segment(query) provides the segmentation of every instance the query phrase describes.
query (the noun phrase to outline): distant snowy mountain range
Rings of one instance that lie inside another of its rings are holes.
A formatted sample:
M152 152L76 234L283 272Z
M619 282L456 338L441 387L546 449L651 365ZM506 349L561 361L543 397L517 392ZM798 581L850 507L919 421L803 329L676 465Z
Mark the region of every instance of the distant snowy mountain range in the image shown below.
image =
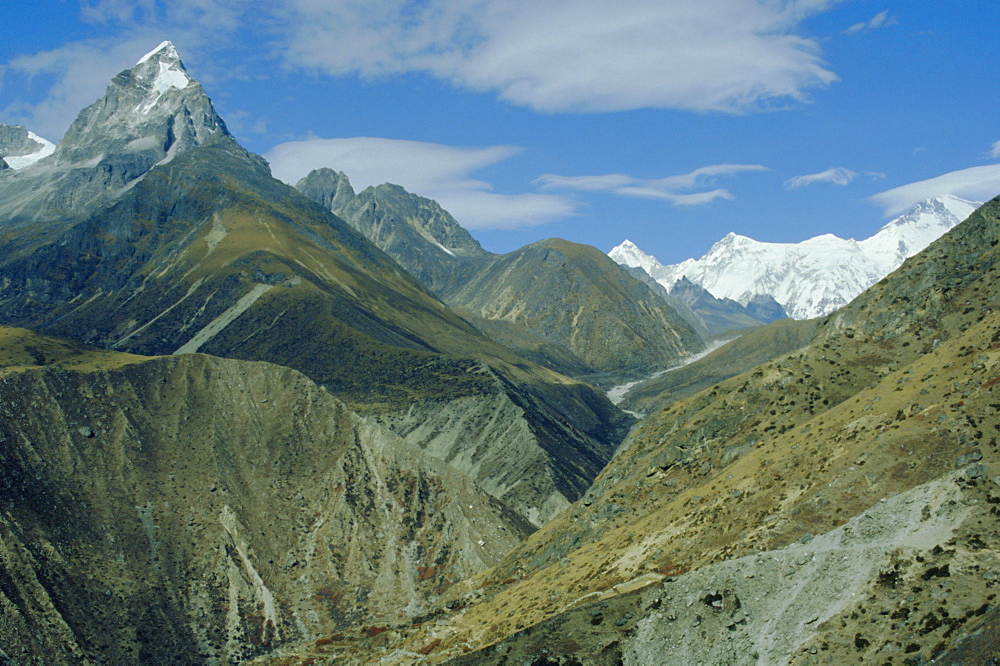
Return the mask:
M772 296L795 320L823 316L845 305L870 286L899 267L905 259L916 254L947 231L968 217L980 204L945 195L919 203L908 212L888 223L870 238L860 241L825 234L797 243L768 243L731 233L718 242L701 258L665 266L628 240L609 251L609 256L623 266L641 268L670 292L683 277L702 287L718 298L728 298L743 304L758 296Z

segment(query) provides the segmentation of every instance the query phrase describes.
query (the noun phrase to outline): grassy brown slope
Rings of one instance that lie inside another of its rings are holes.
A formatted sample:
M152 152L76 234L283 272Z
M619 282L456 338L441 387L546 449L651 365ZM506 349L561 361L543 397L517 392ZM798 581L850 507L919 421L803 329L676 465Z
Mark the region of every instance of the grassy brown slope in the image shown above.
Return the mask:
M480 601L457 617L440 644L442 649L489 644L639 575L679 573L761 550L771 550L832 529L885 497L907 490L978 459L992 475L1000 471L998 451L1000 360L1000 315L997 311L1000 199L983 207L964 223L842 311L824 321L814 342L803 350L775 360L650 415L638 427L586 497L514 551L478 585ZM430 633L416 637L415 643L429 639Z
M669 365L671 361L703 349L704 345L695 331L664 301L596 248L559 239L550 239L531 244L511 253L493 258L465 281L441 293L443 300L462 311L471 313L476 321L489 320L500 322L495 328L503 333L505 342L540 359L546 358L540 341L565 349L578 360L569 369L589 368L591 373L604 373L612 376L611 383L622 377L635 377ZM517 329L525 331L525 340L519 343ZM551 356L551 363L564 363L563 359Z
M668 404L684 399L729 378L770 360L805 346L812 339L819 321L785 319L741 333L739 337L695 362L640 384L629 391L620 405L626 409L645 413L657 405Z
M147 360L147 357L98 349L70 341L44 336L28 329L0 326L0 374L22 371L28 368L43 366L55 366L69 370L89 371L94 370L108 370Z

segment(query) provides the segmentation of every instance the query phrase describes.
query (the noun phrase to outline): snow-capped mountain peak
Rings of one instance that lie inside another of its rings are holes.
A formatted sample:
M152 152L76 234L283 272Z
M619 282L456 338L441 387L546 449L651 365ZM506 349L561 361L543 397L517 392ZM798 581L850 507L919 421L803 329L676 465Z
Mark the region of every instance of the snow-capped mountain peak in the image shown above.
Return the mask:
M179 151L229 138L228 130L199 84L187 74L177 50L171 42L165 41L138 60L135 66L118 74L112 81L103 97L83 111L69 129L57 148L56 155L61 163L84 163L113 154L147 154L156 163L172 159Z
M168 40L163 40L159 45L143 56L136 62L136 65L140 65L153 58L154 56L159 57L163 57L179 61L179 55L172 42Z
M757 296L772 296L792 318L802 319L822 316L844 305L970 215L980 205L949 195L944 195L918 203L909 211L885 225L870 238L860 241L824 234L796 243L773 243L761 242L732 232L714 244L700 260L690 259L678 264L664 266L630 242L617 246L609 255L618 263L632 267L640 267L669 290L684 277L709 291L715 298L729 298L744 305Z
M858 243L867 255L879 262L881 270L888 274L906 259L920 251L944 233L968 217L980 204L967 201L951 195L944 195L920 202L908 211L882 227L874 236Z
M9 169L0 182L0 213L9 218L29 214L36 220L50 214L64 215L67 210L82 209L99 200L112 200L139 182L155 167L168 164L183 153L203 146L225 145L245 156L253 168L267 169L263 160L246 152L230 134L201 85L186 73L179 54L171 42L165 41L144 56L132 67L115 76L102 97L83 110L48 157L29 169ZM6 190L16 191L18 196L7 196Z
M607 255L621 265L641 268L647 272L652 268L660 265L656 258L644 252L630 240L627 239L620 244L612 249Z
M145 99L138 107L139 112L143 114L148 113L156 104L166 92L172 89L182 90L194 82L187 74L180 59L178 52L170 41L164 41L158 47L141 58L136 64L132 71L134 79L148 86L148 92Z

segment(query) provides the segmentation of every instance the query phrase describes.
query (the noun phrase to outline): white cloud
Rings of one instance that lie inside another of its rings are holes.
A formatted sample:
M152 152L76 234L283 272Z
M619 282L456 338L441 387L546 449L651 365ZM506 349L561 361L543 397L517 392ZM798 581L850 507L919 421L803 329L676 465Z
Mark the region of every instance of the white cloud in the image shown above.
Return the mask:
M290 184L295 183L315 168L328 167L345 172L356 190L388 182L400 185L414 193L436 200L466 228L515 228L542 224L574 214L576 204L561 196L534 193L504 194L493 192L490 183L472 177L474 171L507 159L520 152L521 148L514 146L491 146L483 148L468 148L421 142L370 137L340 139L310 139L279 144L265 154L276 177Z
M839 0L677 0L653 3L646 0L622 0L612 5L602 0L429 0L421 4L397 0L349 0L333 3L310 0L286 0L281 18L284 23L283 54L289 64L339 75L377 76L412 71L426 72L474 90L493 91L509 102L543 111L609 111L650 107L739 112L806 99L806 90L836 81L836 76L821 60L817 43L794 33L799 20L829 8Z
M1000 194L1000 164L993 164L954 171L932 178L888 190L872 196L871 200L882 208L886 216L894 216L904 212L920 201L947 194L975 201L983 201L991 199Z
M563 176L546 173L533 181L544 190L558 189L609 193L627 197L662 199L676 206L703 205L719 199L730 200L736 197L726 189L705 189L714 185L719 176L729 176L745 172L764 171L768 168L760 165L722 164L699 168L689 173L657 179L643 179L621 174L610 174L590 176Z
M130 23L155 14L156 10L156 0L85 0L81 5L81 18L88 23L108 24L113 23Z
M81 18L84 22L107 25L114 23L131 30L139 26L156 25L189 31L197 29L217 35L235 30L241 26L242 18L248 9L245 0L171 0L167 2L160 0L84 0L81 4Z
M79 110L100 96L109 79L165 38L174 41L185 58L196 62L200 81L247 74L228 52L245 28L252 28L260 57L280 57L288 67L311 69L329 74L373 77L411 72L424 72L468 89L494 93L510 103L547 112L577 111L598 112L651 107L739 113L806 100L808 91L837 80L822 60L817 41L796 34L799 23L843 0L673 0L669 3L627 0L610 5L604 0L324 0L282 0L265 6L233 0L81 0L81 18L112 35L108 38L73 42L56 49L23 56L3 65L6 83L19 76L50 87L42 101L11 98L0 111L8 122L23 122L37 132L57 140Z
M854 180L859 176L864 175L875 178L885 177L883 173L867 172L861 173L842 167L833 167L819 173L796 176L785 181L784 186L788 189L796 189L818 183L829 183L841 186L845 186Z
M862 32L890 26L897 24L897 18L888 16L888 10L884 10L876 15L868 21L855 24L851 26L844 31L845 34L854 34Z
M996 141L992 146L989 152L989 157L994 158L1000 158L1000 141Z

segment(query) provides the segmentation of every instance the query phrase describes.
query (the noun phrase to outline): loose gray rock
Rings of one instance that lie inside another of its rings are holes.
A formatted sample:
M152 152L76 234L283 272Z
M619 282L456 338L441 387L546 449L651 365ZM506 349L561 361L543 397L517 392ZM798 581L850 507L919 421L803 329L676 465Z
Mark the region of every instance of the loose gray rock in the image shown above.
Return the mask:
M959 467L978 462L983 458L982 453L978 448L968 453L957 458L956 465Z

